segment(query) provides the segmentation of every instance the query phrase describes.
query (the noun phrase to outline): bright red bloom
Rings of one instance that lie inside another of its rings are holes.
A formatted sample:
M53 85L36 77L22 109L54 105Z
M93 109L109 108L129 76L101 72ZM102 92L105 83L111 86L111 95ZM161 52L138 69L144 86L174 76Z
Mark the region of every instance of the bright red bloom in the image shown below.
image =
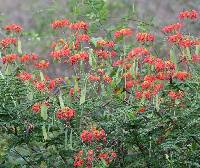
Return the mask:
M188 38L189 39L183 39L179 41L178 45L181 47L190 47L194 45L196 45L194 40L192 40Z
M158 57L155 61L155 63L154 63L156 71L159 71L164 69L165 68L165 64L163 60L159 58Z
M147 91L144 91L143 94L145 98L149 100L150 99L151 99L152 94L151 93L148 89Z
M113 62L112 66L115 67L119 66L123 64L123 60L118 60L114 62Z
M189 76L190 75L186 72L184 71L180 71L176 73L175 73L174 77L180 80L184 80L188 78Z
M45 88L45 82L36 82L35 86L39 91L43 91Z
M32 111L37 113L40 112L41 108L40 106L42 105L39 103L35 103L32 107Z
M51 52L50 55L55 59L59 59L63 57L68 56L70 53L70 49L68 48L64 48L66 49L56 50Z
M18 55L16 54L11 54L4 56L1 58L3 62L3 64L8 63L12 63L17 59Z
M17 24L12 24L4 26L4 30L9 31L7 32L11 32L18 33L22 31L22 29L21 25Z
M194 20L198 18L199 16L198 12L196 10L186 11L188 10L184 11L183 11L179 13L178 18L181 19L190 19Z
M183 24L178 22L178 23L168 25L163 27L162 30L163 32L168 33L175 32L176 31L180 31L180 30L183 26Z
M30 80L32 78L32 74L28 73L28 72L23 71L21 72L18 74L17 73L17 77L24 81Z
M74 161L74 165L73 163L74 167L79 167L83 166L84 162L84 160L82 159L76 159L78 160Z
M56 20L51 23L51 27L54 29L61 28L68 26L70 24L69 20L65 19L60 19L62 20Z
M112 77L108 76L109 75L105 75L104 74L103 79L106 83L111 83L112 81Z
M135 57L138 56L145 56L146 54L146 56L150 54L148 50L144 48L140 47L136 48L135 48L131 50L128 54L128 58L130 59Z
M30 61L31 59L29 54L24 54L23 56L19 57L21 63L22 61L22 63Z
M181 91L179 90L178 92L170 91L168 95L170 97L172 97L170 98L176 100L177 99L181 99L184 95L183 91Z
M97 45L99 45L101 47L111 47L111 48L115 46L115 43L112 41L106 41L102 39L97 41Z
M89 75L88 79L91 81L100 81L100 77L99 76L91 75L93 74Z
M114 37L117 38L124 36L130 36L134 33L133 32L130 28L126 28L122 29L118 31L117 30L114 34Z
M4 48L5 48L12 44L15 45L16 45L17 41L17 39L16 38L12 38L8 37L6 38L5 38L0 41L0 45Z
M80 136L83 142L92 142L93 138L93 133L87 130L83 130L83 131Z
M155 86L153 88L153 92L152 93L153 95L157 95L159 92L164 86L164 84L160 83L159 84L155 84Z
M34 65L39 69L47 69L49 65L49 61L43 60L42 60L38 63Z
M144 81L141 85L141 86L143 90L148 89L151 87L151 81Z
M86 34L80 34L82 35L78 35L77 38L78 41L83 41L88 42L90 40L90 36Z
M137 99L141 99L142 98L142 94L144 94L140 91L136 90L135 93L135 98Z
M72 23L70 24L70 28L73 30L87 30L88 28L88 24L82 21L74 23Z
M75 110L71 108L67 107L63 107L65 108L59 109L56 113L56 117L59 119L67 120L71 120L75 115Z
M171 35L167 37L168 41L168 42L173 43L177 43L181 41L183 37L181 33L176 33L178 34Z
M49 90L53 90L56 86L56 80L50 80L49 85L48 83L48 88Z
M142 42L153 42L155 40L155 36L149 33L146 33L140 32L136 34L136 37L137 41Z
M126 81L126 87L125 85L126 89L132 88L134 85L134 81L132 80L128 81Z

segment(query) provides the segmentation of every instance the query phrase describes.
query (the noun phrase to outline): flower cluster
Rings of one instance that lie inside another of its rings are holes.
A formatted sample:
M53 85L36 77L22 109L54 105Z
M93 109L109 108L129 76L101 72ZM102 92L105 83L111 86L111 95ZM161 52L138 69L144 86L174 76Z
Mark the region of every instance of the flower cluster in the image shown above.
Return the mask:
M193 19L191 20L197 19L199 15L197 11L195 10L190 10L192 11L185 10L187 11L183 11L179 13L178 18L181 19Z
M17 24L13 23L15 24L11 24L4 26L4 30L9 31L7 32L19 33L23 30L22 29L21 25Z
M75 110L71 108L67 107L63 107L65 108L59 109L56 113L56 117L59 119L68 120L72 120L70 119L74 118L75 114Z
M155 40L155 36L149 33L145 33L141 32L143 33L140 32L136 34L136 37L137 41L142 42L153 42Z
M94 141L98 141L103 140L105 143L106 139L106 135L104 130L102 129L98 130L95 128L90 129L92 130L83 130L83 131L80 136L83 142L88 142L90 143Z

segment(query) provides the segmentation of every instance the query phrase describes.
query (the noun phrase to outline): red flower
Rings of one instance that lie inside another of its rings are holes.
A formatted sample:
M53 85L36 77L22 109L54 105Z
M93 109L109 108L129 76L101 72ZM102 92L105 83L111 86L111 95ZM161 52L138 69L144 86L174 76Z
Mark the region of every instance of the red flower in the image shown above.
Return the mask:
M24 81L29 80L32 78L32 74L31 74L27 72L24 71L22 72L18 74L17 73L17 77Z
M62 20L56 20L51 23L51 27L54 29L61 28L68 26L70 24L69 20L65 19L60 19Z
M128 81L126 81L126 87L125 85L126 89L132 88L134 84L134 81L132 80Z
M176 99L181 99L184 95L183 91L181 91L179 90L178 92L170 91L168 95L170 97L172 97L170 98L175 100Z
M167 39L168 37L168 42L173 43L177 43L181 41L182 39L183 38L181 33L176 33L178 34L168 36Z
M148 89L151 87L151 82L149 81L144 81L141 85L141 86L143 90Z
M183 71L181 71L177 72L174 76L176 78L180 80L184 80L189 77L189 74L187 72Z
M6 38L5 38L0 41L0 45L4 48L5 48L12 44L15 45L16 45L17 41L17 39L16 38L12 38L8 37Z
M71 120L75 115L75 110L68 107L63 107L65 108L59 109L56 113L56 117L59 119L67 120Z
M153 42L155 40L155 36L149 33L140 33L140 32L136 34L136 37L137 41L142 42Z
M45 88L45 82L36 82L35 86L39 91L43 91Z
M55 59L60 59L61 57L68 56L70 53L70 49L68 48L63 49L54 51L53 51L49 54Z
M84 41L88 42L90 39L89 35L85 34L80 34L82 35L78 35L77 38L78 41Z
M13 32L18 33L22 31L22 29L21 25L17 24L12 24L4 26L4 30L8 31L9 32Z
M150 54L148 50L144 48L140 47L136 48L135 48L131 50L128 54L128 58L130 59L135 57L138 56L142 56L149 55Z
M70 28L73 30L87 30L88 28L88 24L82 21L74 23L72 23L70 24Z
M108 76L109 75L105 75L104 74L103 79L106 83L111 83L112 81L112 77Z
M84 162L84 160L82 159L77 159L75 160L73 165L75 166L73 167L79 167L83 166Z
M91 74L92 75L89 75L88 79L91 81L100 81L100 77L96 76Z
M114 33L114 37L117 38L124 36L131 36L133 32L130 28L125 28L123 29L122 29L118 31L117 31Z
M48 87L49 90L53 90L55 88L56 84L56 80L50 80Z
M44 69L48 68L49 64L49 62L45 60L41 60L39 63L35 64L36 67L40 69Z
M31 59L29 54L26 54L24 55L20 57L19 58L21 63L22 61L22 63L30 61Z
M41 108L40 106L42 105L39 103L35 103L32 107L32 111L37 113L40 112Z
M91 132L87 130L83 130L83 131L80 136L83 142L92 142L93 138L93 136L92 132Z
M3 62L3 64L8 63L12 63L17 59L18 55L16 54L11 54L4 56L1 58Z
M163 27L162 30L162 31L166 33L170 33L176 31L180 31L180 30L183 26L183 24L178 22L178 23L168 25Z
M178 18L181 19L192 19L193 20L198 18L199 16L198 12L196 10L186 11L188 10L184 11L183 11L179 13Z

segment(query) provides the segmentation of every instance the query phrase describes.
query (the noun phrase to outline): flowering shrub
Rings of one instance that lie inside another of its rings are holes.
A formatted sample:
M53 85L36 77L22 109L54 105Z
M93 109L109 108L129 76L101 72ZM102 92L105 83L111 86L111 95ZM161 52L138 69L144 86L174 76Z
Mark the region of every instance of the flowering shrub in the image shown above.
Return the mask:
M199 22L199 16L196 10L180 12L178 16L179 22L161 27L160 32L164 34L163 42L166 46L166 51L163 56L155 47L157 39L156 34L149 32L142 32L134 28L124 27L114 30L110 38L104 37L96 37L89 32L90 24L84 21L73 22L68 19L61 19L53 21L49 26L55 31L63 34L54 38L49 48L49 58L44 58L34 53L27 53L22 50L21 40L24 28L17 24L6 25L3 29L7 32L8 36L0 40L1 52L1 61L3 65L0 76L1 102L0 110L1 122L1 144L4 148L0 153L2 158L0 163L5 167L23 166L34 167L85 167L89 168L96 167L199 167L200 153L200 126L199 122L200 100L199 70L200 50L200 39L183 31L187 22ZM66 76L58 76L54 78L48 75L48 70L52 64L58 64L63 63L66 67L66 72L70 69L73 73ZM26 67L33 66L33 69Z

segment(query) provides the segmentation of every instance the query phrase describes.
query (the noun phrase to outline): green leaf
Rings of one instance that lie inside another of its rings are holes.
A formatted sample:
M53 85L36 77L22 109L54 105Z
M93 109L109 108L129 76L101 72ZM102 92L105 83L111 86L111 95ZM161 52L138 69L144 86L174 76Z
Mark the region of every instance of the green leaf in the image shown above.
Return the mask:
M40 75L41 81L44 81L45 79L42 71L40 71Z
M63 108L65 107L64 102L62 96L62 94L61 91L58 97L60 103L60 107Z
M195 54L198 55L200 54L200 45L197 45L196 47Z
M41 107L41 118L42 116L43 120L47 120L48 116L47 111L48 107L44 104L42 104Z
M47 140L48 137L45 125L42 126L42 131L44 140Z
M22 48L21 41L18 37L18 43L17 47L19 55L20 54L22 54Z
M86 96L87 82L85 82L85 84L83 88L81 90L80 105L84 103L85 101Z

